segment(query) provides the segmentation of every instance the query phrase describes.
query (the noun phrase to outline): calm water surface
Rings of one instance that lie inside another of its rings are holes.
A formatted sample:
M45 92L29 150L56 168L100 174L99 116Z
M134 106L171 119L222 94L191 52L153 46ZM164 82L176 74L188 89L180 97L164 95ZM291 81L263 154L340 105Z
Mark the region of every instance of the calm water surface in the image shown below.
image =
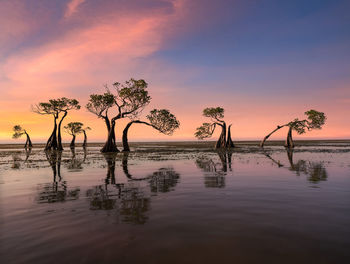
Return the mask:
M242 148L231 153L219 153L207 150L200 151L191 149L151 152L141 148L136 152L128 154L102 155L97 148L77 149L74 154L68 149L60 153L47 153L35 148L29 154L22 150L0 150L0 263L234 263L350 263L350 146L331 146L323 147L309 146L296 148L292 154L279 147L268 147L265 152L251 147Z

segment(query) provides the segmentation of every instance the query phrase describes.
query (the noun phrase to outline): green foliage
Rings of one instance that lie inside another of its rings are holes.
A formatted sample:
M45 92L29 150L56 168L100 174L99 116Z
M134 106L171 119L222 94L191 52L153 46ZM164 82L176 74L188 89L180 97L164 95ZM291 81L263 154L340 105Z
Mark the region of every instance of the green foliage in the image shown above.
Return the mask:
M308 128L311 129L321 129L324 124L325 124L326 118L325 114L323 112L319 112L315 110L311 109L311 110L305 112L305 115L307 115L308 123Z
M206 139L204 138L209 138L211 137L213 133L215 128L215 124L208 123L204 123L199 127L197 128L195 133L195 137L201 140Z
M83 132L82 126L83 128L83 123L79 122L72 122L68 123L65 127L64 125L64 128L66 132L67 133L73 136L74 135L76 135Z
M79 102L75 99L71 99L64 97L56 99L50 99L49 102L41 102L38 104L32 107L33 112L44 115L49 114L57 115L62 112L66 112L73 109L79 110L80 108Z
M144 107L148 105L151 99L149 95L147 89L148 85L143 79L137 80L132 78L123 84L117 82L113 84L116 91L115 100L116 105L117 105L121 112L122 117L129 116L134 118L138 116L142 111Z
M224 118L224 109L221 107L208 107L210 108L205 108L203 111L203 116L208 117L213 119L218 120L222 118Z
M103 94L94 94L90 95L90 99L86 105L87 110L92 113L98 116L98 117L102 117L106 112L109 108L113 106L115 101L115 96L108 91L109 92L107 92Z
M14 139L20 138L23 135L25 134L25 130L19 125L15 125L13 128L14 134L12 136L13 140Z
M290 127L294 130L299 134L303 134L307 131L305 130L321 129L324 124L325 124L326 118L325 113L321 112L311 109L311 110L304 112L308 119L300 120L296 118L287 125Z
M179 128L180 124L180 123L176 118L169 110L163 109L157 110L159 109L153 109L147 117L147 118L153 127L162 133L168 135L172 135L175 129Z

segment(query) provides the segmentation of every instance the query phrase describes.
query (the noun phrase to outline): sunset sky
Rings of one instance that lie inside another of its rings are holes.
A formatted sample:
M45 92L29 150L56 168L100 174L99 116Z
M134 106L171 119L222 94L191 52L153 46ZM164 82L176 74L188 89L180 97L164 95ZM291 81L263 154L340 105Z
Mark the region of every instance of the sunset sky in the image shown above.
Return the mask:
M152 108L166 108L173 112L181 122L181 126L171 138L142 125L136 125L130 130L130 141L151 140L194 140L193 131L206 119L201 116L203 108L210 106L221 106L225 108L225 120L232 125L233 140L260 139L279 124L283 124L297 117L302 118L306 110L315 109L326 113L328 119L324 129L294 138L350 138L350 1L295 0L291 1L269 0L113 0L0 0L0 143L19 142L11 139L11 127L18 123L28 130L34 142L45 142L52 130L52 117L37 115L31 111L31 105L53 98L62 97L77 98L84 107L91 93L104 93L103 85L132 78L145 79L153 102L144 110L144 117ZM104 122L82 108L78 111L71 111L64 122L80 121L93 129L89 133L89 141L105 141L106 133ZM118 140L126 120L117 123ZM280 139L285 137L287 128L271 138ZM70 135L64 134L64 141L70 140Z

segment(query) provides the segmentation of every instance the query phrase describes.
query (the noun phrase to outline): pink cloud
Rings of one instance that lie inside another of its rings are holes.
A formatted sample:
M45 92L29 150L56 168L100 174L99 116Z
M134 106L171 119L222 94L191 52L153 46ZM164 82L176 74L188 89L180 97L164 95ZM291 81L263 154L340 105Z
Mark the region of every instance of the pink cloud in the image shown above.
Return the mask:
M83 3L86 1L84 0L72 0L67 4L67 8L66 11L64 15L65 18L69 18L71 16L76 12L77 12L78 7Z

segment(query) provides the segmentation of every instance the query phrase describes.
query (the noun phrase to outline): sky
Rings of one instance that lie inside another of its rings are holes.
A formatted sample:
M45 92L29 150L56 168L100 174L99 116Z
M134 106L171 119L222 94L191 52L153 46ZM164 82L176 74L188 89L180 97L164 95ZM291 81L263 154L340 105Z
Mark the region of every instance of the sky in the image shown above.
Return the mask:
M181 126L171 137L161 134L149 127L137 125L130 128L129 141L194 140L195 129L207 120L202 115L203 108L220 106L225 109L225 121L232 126L232 140L260 140L279 124L284 124L296 118L303 118L305 110L314 109L326 113L327 121L322 130L311 131L301 136L295 135L295 139L341 139L350 138L350 2L346 0L295 0L291 1L269 0L129 0L0 0L0 143L16 142L11 137L13 125L20 124L28 131L34 142L45 142L52 130L52 117L39 115L31 111L31 105L61 97L76 98L83 107L78 111L71 111L63 123L79 121L93 129L87 133L90 141L104 141L107 135L103 121L87 111L85 106L91 93L104 93L104 85L125 81L131 78L146 80L152 101L143 111L142 120L152 108L167 108L181 121ZM117 121L117 133L118 141L127 120ZM283 139L287 131L282 130L270 139ZM64 141L69 141L71 136L64 134Z

